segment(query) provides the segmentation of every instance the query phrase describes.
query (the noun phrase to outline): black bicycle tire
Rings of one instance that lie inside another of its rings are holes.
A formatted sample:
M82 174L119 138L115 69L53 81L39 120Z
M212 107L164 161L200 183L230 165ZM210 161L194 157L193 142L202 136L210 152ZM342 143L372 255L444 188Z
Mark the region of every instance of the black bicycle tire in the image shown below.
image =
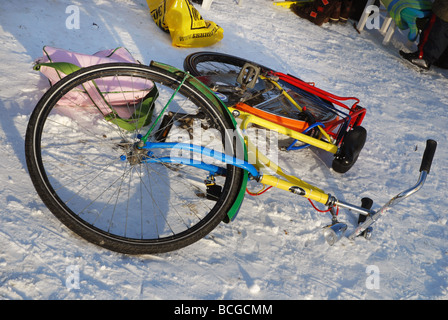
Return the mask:
M62 201L56 194L47 177L42 163L40 145L40 136L42 128L48 114L56 103L66 92L82 83L99 75L105 76L119 73L151 75L155 79L169 83L179 85L182 78L159 68L134 64L113 63L85 68L65 77L44 94L36 106L30 118L25 137L25 151L28 170L35 189L48 209L68 228L83 238L92 243L113 251L130 254L150 254L166 252L182 248L201 239L210 232L225 218L228 211L234 203L239 192L243 179L244 171L231 165L227 165L227 173L229 177L219 200L208 215L200 222L186 231L174 236L161 239L142 240L125 238L120 236L109 234L90 225L81 220ZM233 128L230 117L227 118L218 111L206 96L191 84L185 83L180 91L189 93L189 98L201 104L222 123L223 127Z
M200 52L192 53L185 58L184 63L184 70L190 72L194 76L199 76L204 75L197 69L197 65L202 62L218 62L230 64L241 67L243 67L245 63L250 63L256 66L261 67L262 72L274 71L272 69L260 64L254 62L250 60L227 54L223 53L215 52L202 51Z
M184 59L184 70L190 72L194 76L198 77L206 75L197 68L200 63L212 63L214 62L232 65L239 67L243 67L245 63L250 63L261 68L261 73L274 72L273 69L257 63L247 59L223 53L215 52L203 51L199 51L201 52L196 52L189 55ZM332 103L321 99L310 93L305 93L308 95L322 101L322 103L329 104L324 108L333 115L322 122L325 122L336 118L337 114L331 111ZM274 113L276 115L282 117L288 118L294 120L298 119L294 117L289 115ZM308 111L313 109L313 107L308 107ZM318 117L316 120L320 122L321 121Z

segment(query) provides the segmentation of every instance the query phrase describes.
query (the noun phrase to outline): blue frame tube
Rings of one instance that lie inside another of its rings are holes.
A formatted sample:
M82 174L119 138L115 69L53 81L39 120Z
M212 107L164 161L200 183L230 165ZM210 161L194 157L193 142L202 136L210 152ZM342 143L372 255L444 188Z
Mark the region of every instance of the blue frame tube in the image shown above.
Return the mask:
M294 148L294 144L299 140L295 139L286 149L288 151L294 150L298 150L306 148L310 146L310 144L306 144L301 146L295 147ZM302 133L306 133L313 128L317 126L321 126L325 129L325 125L324 124L320 122L316 122L304 130Z
M205 147L192 144L168 142L146 142L144 149L176 149L189 151L213 158L227 164L233 165L248 171L251 176L257 179L260 175L256 167L246 161ZM152 161L150 157L145 161L157 163L155 162L179 163L196 167L212 172L218 173L222 173L224 169L220 167L189 158L173 157L164 157L160 158L154 158Z
M226 173L226 169L224 168L209 164L208 164L201 162L199 163L195 160L186 158L174 157L161 157L159 158L149 158L145 159L146 164L147 163L169 163L182 164L191 166L208 171L211 175L225 175Z

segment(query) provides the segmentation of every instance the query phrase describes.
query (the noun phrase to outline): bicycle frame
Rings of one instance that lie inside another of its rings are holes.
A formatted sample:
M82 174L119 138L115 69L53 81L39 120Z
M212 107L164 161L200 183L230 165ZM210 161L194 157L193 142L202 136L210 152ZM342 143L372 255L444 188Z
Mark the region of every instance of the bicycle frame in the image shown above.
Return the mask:
M344 138L338 133L333 132L339 127L346 129L356 126L361 125L366 113L366 109L359 106L359 99L354 97L343 97L335 95L318 88L311 84L291 75L287 75L280 72L271 72L269 76L277 78L281 81L315 95L320 98L327 100L343 109L345 109L349 112L346 117L335 121L331 121L324 130L320 126L318 127L324 136L330 141L329 135L336 140L336 145ZM269 80L276 87L282 90L282 92L293 105L300 111L302 111L302 107L284 90L281 87L275 80L259 76L263 79ZM355 101L351 107L350 107L340 101L351 101L349 100Z
M358 105L359 99L352 97L342 97L334 95L290 75L286 75L278 72L270 72L266 75L258 75L258 78L269 83L280 91L283 96L301 113L306 107L299 105L290 94L290 93L281 86L278 81L304 91L332 103L333 107L326 106L342 116L328 121L324 123L318 122L311 125L304 121L296 120L286 117L282 117L246 104L245 102L239 102L234 105L227 107L231 110L237 110L242 113L245 119L250 119L249 114L254 116L249 122L271 129L294 138L295 139L286 150L297 150L307 147L311 145L317 147L333 154L337 152L346 134L351 128L361 125L366 113L366 109ZM315 127L319 131L319 138L314 138L305 134ZM351 107L341 102L343 101L350 101L355 101ZM300 146L295 146L296 141L300 141L305 144ZM346 112L339 110L333 106L337 106Z
M289 128L278 124L255 115L252 113L246 112L235 108L229 107L228 108L236 118L242 119L242 123L240 127L243 130L247 129L250 124L254 124L270 130L274 130L279 133L286 135L310 145L317 147L333 154L337 152L338 148L335 144L315 138L305 134ZM321 125L320 123L316 123L317 126Z
M230 156L212 149L192 144L165 142L146 142L143 149L153 150L154 149L176 149L184 151L197 153L205 157L211 157L222 162L224 164L229 164L243 169L249 172L251 178L262 184L271 186L297 194L301 195L324 204L328 204L329 196L318 188L309 184L294 176L285 174L281 168L263 154L248 140L247 142L248 152L253 152L257 153L257 162L253 164L235 157ZM174 163L188 165L208 171L210 175L225 175L226 169L217 165L211 164L191 158L175 157L153 157L149 156L144 161L150 163ZM263 168L269 168L277 174L281 176L281 178L271 175L264 174L261 170Z
M180 149L195 152L205 156L210 156L227 164L233 165L248 171L252 179L253 179L264 185L267 185L296 194L323 204L332 209L336 207L346 208L368 217L363 224L361 224L347 237L351 240L360 235L382 216L385 212L398 203L418 191L424 184L428 175L437 144L435 140L428 140L426 149L424 153L420 170L420 176L416 185L409 189L400 193L391 199L377 211L375 211L344 202L316 187L294 176L285 174L279 165L273 162L259 151L248 139L247 142L248 151L253 151L257 153L257 163L251 164L246 161L224 154L208 148L191 144L180 143L152 142L147 142L143 148L148 149L167 148ZM224 168L189 158L173 158L169 157L157 158L148 157L145 161L152 163L178 163L193 166L208 171L210 175L225 175L226 170ZM335 235L330 237L328 241L330 245L334 244L335 238L339 239L344 233L337 234L329 228ZM268 168L280 176L280 178L273 175L262 174L261 168ZM334 226L345 230L347 226L334 220L333 224L327 227Z
M92 243L121 252L136 253L151 253L164 252L183 247L201 238L215 228L219 223L232 221L240 209L245 193L253 194L246 188L249 178L268 188L254 194L259 195L274 187L322 204L328 207L333 219L327 231L332 244L346 227L336 219L339 207L356 211L368 218L350 235L352 240L375 222L392 206L419 190L425 182L436 146L435 140L428 144L422 162L420 179L414 187L396 196L377 211L370 210L370 202L362 201L362 207L346 203L294 175L287 174L267 153L261 152L248 132L249 125L257 125L286 134L331 152L340 151L351 142L352 135L348 135L338 151L332 139L322 140L305 134L284 127L252 114L229 108L201 81L173 67L153 62L150 66L113 63L79 70L58 83L41 98L30 118L25 139L27 164L34 186L49 210L70 229ZM91 107L66 122L75 113L58 104L68 94L93 84L88 96L96 108L100 105L111 106L111 102L94 82L98 79L119 79L129 77L147 81L152 91L157 89L156 94L151 94L144 123L139 121L143 102L136 104L133 98L129 103L132 127L124 128L115 122L109 127L111 117ZM71 167L73 151L85 155ZM188 138L192 143L167 142ZM68 144L78 146L66 150L59 147ZM91 129L92 125L100 122L99 128ZM357 134L357 129L366 129L357 127L350 132ZM138 107L139 112L134 112L131 107ZM60 131L59 140L53 134ZM144 166L147 162L154 166ZM60 170L62 165L68 170ZM90 170L84 168L91 164Z
M208 171L210 175L226 175L226 168L191 158L175 157L167 157L157 158L152 155L152 150L160 148L185 150L218 160L224 164L232 165L243 169L249 172L249 177L259 183L290 192L323 204L332 210L340 207L355 211L367 217L366 221L357 227L355 231L349 237L353 239L369 227L385 212L400 201L412 195L422 187L430 170L437 143L433 140L428 140L420 169L420 178L415 186L397 195L377 211L344 202L295 176L284 173L281 167L258 150L245 132L249 124L257 124L267 128L273 129L311 143L319 143L319 147L332 152L337 151L337 146L278 125L249 113L238 111L230 107L228 112L233 111L235 117L240 117L241 121L239 128L242 132L246 148L244 158L240 158L198 145L182 143L162 142L147 142L148 132L137 146L141 149L149 151L143 161L153 163L178 163L193 166ZM339 227L340 223L333 219L333 226L338 225L338 234L330 239L329 244L334 244L334 237L339 238L342 233ZM253 152L257 157L253 164L243 159L247 159L247 154ZM271 170L275 175L263 173L264 168ZM184 80L188 77L186 73ZM345 231L346 226L341 229ZM154 128L154 123L150 131Z
M209 148L192 144L165 142L146 142L143 148L148 150L157 149L176 149L199 154L205 157L211 157L225 164L229 164L243 169L249 172L251 178L262 184L270 186L297 194L326 205L330 199L330 195L318 188L294 176L286 174L279 165L274 162L265 155L252 143L246 134L244 137L247 149L247 153L251 153L255 155L255 163L249 163L249 162ZM239 128L244 134L247 128L250 124L255 124L272 130L276 130L280 133L285 134L333 153L337 152L337 147L333 144L320 140L281 126L251 114L239 111L233 108L228 109L235 115L238 113L237 117L242 119ZM149 157L144 161L154 163L175 163L193 166L207 171L212 175L225 175L225 169L221 167L203 162L192 158L172 157L155 158ZM266 174L262 172L262 168L267 168L280 177Z

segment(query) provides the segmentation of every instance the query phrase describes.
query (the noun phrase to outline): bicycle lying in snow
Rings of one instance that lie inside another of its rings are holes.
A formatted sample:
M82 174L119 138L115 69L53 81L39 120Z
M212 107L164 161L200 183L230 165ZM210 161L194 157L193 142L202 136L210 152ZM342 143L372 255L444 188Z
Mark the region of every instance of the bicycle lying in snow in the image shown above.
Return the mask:
M371 209L372 202L364 200L361 206L347 203L309 183L286 173L257 149L245 133L247 126L251 123L281 132L307 144L315 145L335 154L336 167L344 171L353 164L364 142L365 133L358 128L364 113L363 109L356 106L347 109L344 117L321 118L328 113L313 114L313 107L298 112L304 117L292 119L304 121L303 130L287 128L284 123L271 121L253 109L227 105L205 84L189 73L161 63L153 62L149 66L117 63L97 65L79 70L63 78L44 94L31 115L26 133L25 144L28 170L36 190L47 207L67 227L88 241L114 251L132 254L159 253L179 249L201 239L223 221L228 223L235 218L245 195L248 178L265 186L278 188L325 205L332 216L332 222L325 230L327 240L331 245L342 236L347 226L337 220L336 211L341 207L360 213L360 223L347 238L353 239L361 235L368 237L371 225L387 210L422 187L429 172L437 143L429 139L423 158L418 181L415 186L397 195L377 211ZM257 80L251 80L246 71L253 72L255 64L250 64L248 68L241 68L235 75L243 79L238 83L240 96L258 98L272 90L280 90L272 97L277 104L283 91L290 93L284 97L294 106L304 99L301 90L295 90L297 83L289 84L289 89L277 88L284 85L272 71L255 68L256 78L269 82L269 87L257 89ZM334 103L328 97L321 103L313 102L314 109L324 111ZM256 161L248 161L250 154L255 154Z

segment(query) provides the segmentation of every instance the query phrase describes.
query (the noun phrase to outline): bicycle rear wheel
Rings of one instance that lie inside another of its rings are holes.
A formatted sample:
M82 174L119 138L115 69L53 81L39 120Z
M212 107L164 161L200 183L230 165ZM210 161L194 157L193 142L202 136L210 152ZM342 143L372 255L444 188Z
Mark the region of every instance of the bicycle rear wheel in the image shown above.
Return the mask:
M269 120L276 117L281 117L287 120L280 123L283 124L292 122L291 129L295 126L302 129L306 128L309 115L305 115L282 94L282 91L276 88L269 88L269 82L259 80L254 88L247 94L255 97L240 103L242 97L237 80L238 74L246 63L249 63L260 68L262 74L266 74L275 70L243 58L221 53L207 52L197 52L187 56L184 62L184 69L200 79L204 83L211 88L220 93L223 100L228 106L233 106L246 112L251 112L251 108L255 108L260 111L257 114ZM301 107L305 106L307 110L312 116L314 121L320 122L326 124L334 122L338 117L331 102L322 99L310 93L293 86L283 81L279 81L282 86Z
M235 81L238 74L245 63L249 62L257 66L261 67L263 73L264 72L273 71L269 68L246 59L222 53L212 52L207 52L198 52L188 55L184 61L184 69L189 72L194 76L206 76L224 74L235 74Z
M31 179L40 197L52 213L70 229L88 241L114 251L133 254L160 253L182 248L202 238L224 220L236 201L244 182L244 171L231 165L216 164L216 160L200 158L199 161L218 165L225 171L225 175L211 175L206 171L194 166L176 163L170 163L166 160L178 156L173 149L144 150L141 141L149 127L153 129L147 141L190 142L220 151L233 152L239 143L232 135L233 124L230 116L221 110L199 89L183 77L183 72L170 72L159 67L128 64L106 64L83 69L64 78L43 95L32 114L27 129L25 143L27 165ZM171 121L160 121L155 125L156 119L165 119L168 114ZM209 191L210 184L214 186L212 196ZM191 158L190 154L181 156Z

